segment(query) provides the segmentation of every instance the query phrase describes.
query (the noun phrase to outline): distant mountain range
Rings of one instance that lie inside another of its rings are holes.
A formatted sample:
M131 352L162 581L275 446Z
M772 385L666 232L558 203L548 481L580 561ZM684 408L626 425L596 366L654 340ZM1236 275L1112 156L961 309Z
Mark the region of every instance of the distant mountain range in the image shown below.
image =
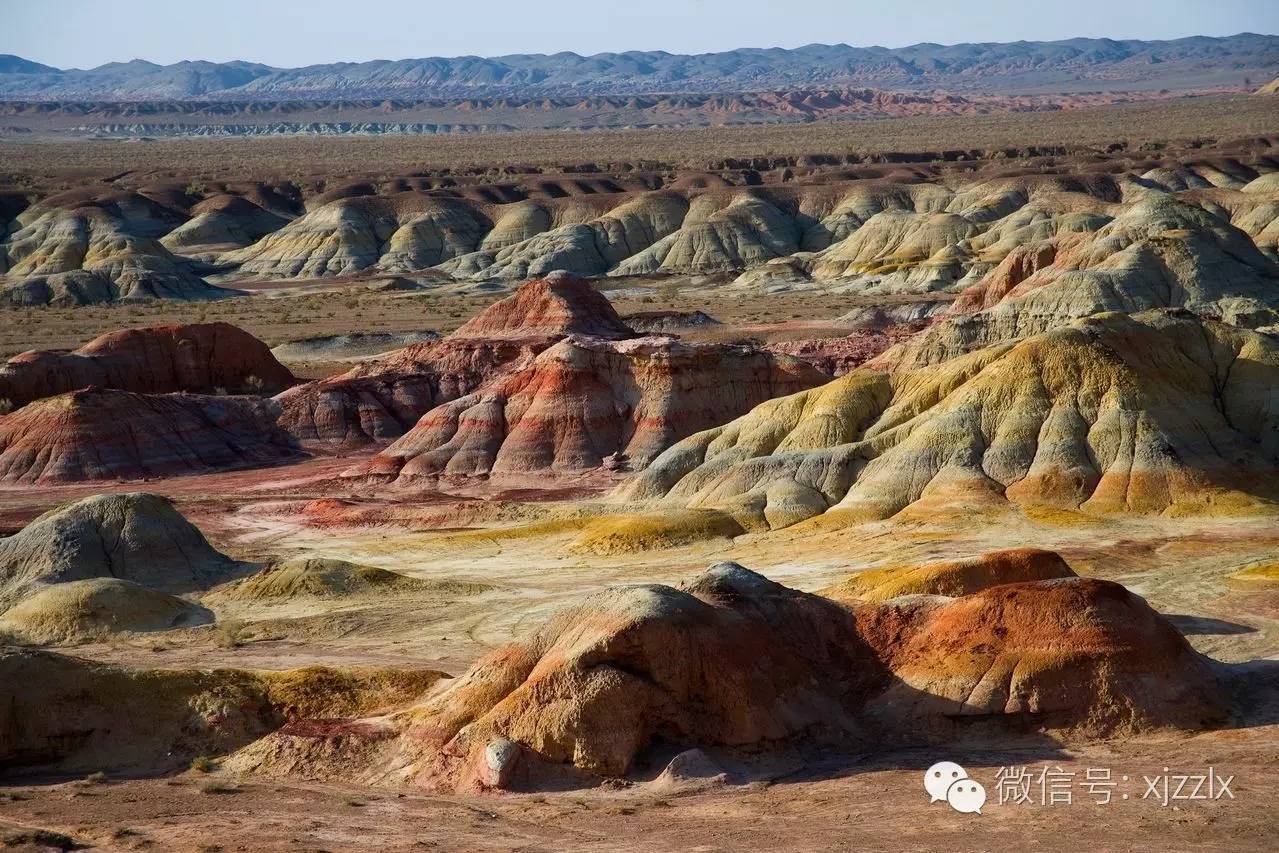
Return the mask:
M327 64L288 69L247 62L186 61L164 66L140 60L103 65L89 70L58 69L11 55L0 55L0 100L236 100L318 99L616 95L661 92L743 92L785 88L869 86L894 89L1044 93L1108 90L1188 89L1256 85L1279 74L1279 36L1246 33L1228 37L1193 37L1167 41L1076 39L1060 41L941 45L928 43L899 48L811 45L794 49L745 49L698 55L680 55L657 51L581 55L572 54L409 59Z

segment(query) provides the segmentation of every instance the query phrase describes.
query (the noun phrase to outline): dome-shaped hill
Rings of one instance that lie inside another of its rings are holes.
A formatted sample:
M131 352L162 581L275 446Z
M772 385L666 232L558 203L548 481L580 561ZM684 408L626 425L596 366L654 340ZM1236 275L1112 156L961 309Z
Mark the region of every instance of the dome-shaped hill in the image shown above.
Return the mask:
M558 336L577 334L613 339L634 337L635 333L623 322L607 299L585 280L563 272L554 272L546 277L526 282L513 295L490 306L455 331L451 338L472 338Z
M143 229L99 205L69 208L50 208L10 237L5 248L8 259L7 275L0 282L0 303L19 305L42 305L69 306L98 303L147 301L156 299L207 300L238 296L239 292L209 285L157 241L141 234Z
M0 541L0 610L40 586L103 578L126 581L166 593L182 593L206 589L251 568L214 550L199 530L180 514L167 497L143 493L92 496L44 514L13 535Z
M128 581L114 578L96 578L56 584L36 589L19 603L0 615L0 636L6 633L24 642L44 645L76 643L119 632L140 632L159 631L211 622L213 618L209 611L169 594Z
M304 443L353 446L398 438L411 428L426 411L475 391L485 382L528 364L535 356L569 334L585 334L609 339L634 338L606 298L584 280L561 274L525 283L513 294L489 306L445 339L415 344L364 363L343 374L298 386L276 397L284 410L279 424Z
M929 595L853 607L787 588L733 563L723 563L678 588L653 584L618 587L597 593L553 617L531 634L480 659L471 670L416 706L378 719L382 741L348 747L283 735L270 737L238 754L229 765L240 770L306 765L309 773L365 779L412 778L455 786L536 787L546 779L563 778L564 764L604 776L624 776L655 741L683 746L761 749L787 742L920 746L954 739L967 718L979 718L994 731L1017 731L1030 722L1039 730L1104 733L1165 726L1207 727L1224 720L1223 696L1211 669L1172 625L1118 584L1078 578L1005 585L953 600Z
M1067 563L1055 552L1029 548L986 553L970 559L942 561L908 566L892 566L860 572L838 583L819 591L820 595L840 601L883 601L905 595L939 595L953 597L971 594L1001 584L1046 580L1076 576Z
M274 423L280 408L271 401L245 397L226 397L180 394L139 394L117 390L90 388L36 401L0 419L0 482L34 484L101 480L131 480L182 475L274 464L301 457L293 440Z
M298 558L281 562L215 593L218 598L242 602L279 603L304 598L324 598L421 593L433 593L449 595L470 595L490 589L487 585L473 582L418 579L384 569L331 558Z
M835 507L851 517L884 518L918 502L920 507L1042 505L1106 513L1212 512L1270 508L1279 497L1279 340L1182 313L1156 312L1138 315L1102 314L1017 343L994 346L927 368L891 374L862 368L815 390L768 402L732 423L694 435L666 451L621 494L630 499L663 499L667 505L723 509L748 527L785 526Z
M617 341L572 335L539 355L527 366L494 379L473 393L428 411L408 433L378 455L348 471L347 476L393 476L405 481L430 476L582 471L598 467L606 458L618 453L633 468L643 467L675 440L730 419L769 398L822 384L828 378L810 365L791 357L743 346L682 343L674 338L656 337Z

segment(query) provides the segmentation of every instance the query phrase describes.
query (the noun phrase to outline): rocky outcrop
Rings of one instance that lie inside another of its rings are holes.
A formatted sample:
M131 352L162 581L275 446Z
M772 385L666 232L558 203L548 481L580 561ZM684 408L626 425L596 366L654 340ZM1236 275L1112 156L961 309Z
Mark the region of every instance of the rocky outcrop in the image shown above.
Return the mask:
M485 382L528 364L535 356L568 334L583 333L615 339L633 336L604 297L585 281L564 275L555 275L523 284L512 296L494 303L447 338L413 345L360 365L339 376L298 386L276 397L282 408L281 426L304 443L351 447L398 438L411 428L423 414L441 404L472 393Z
M0 483L42 484L102 480L138 480L269 465L301 457L294 440L275 424L280 407L272 401L246 397L226 397L179 394L150 395L110 389L89 388L36 401L0 419Z
M265 344L243 330L225 323L144 327L107 333L71 352L33 350L16 356L0 367L0 397L19 407L38 399L92 386L146 393L167 393L181 391L206 394L219 393L277 392L295 383L291 373L277 361Z
M0 540L0 610L6 609L22 597L47 587L97 579L115 579L166 593L177 594L207 589L252 568L247 564L237 562L214 549L199 530L178 511L169 499L146 492L88 497L42 515L13 536Z
M454 787L535 788L565 764L601 776L624 776L655 741L686 748L741 747L757 750L783 743L920 746L949 740L981 723L994 737L1028 729L1101 734L1164 726L1199 728L1224 721L1223 695L1206 660L1141 599L1114 583L1076 578L998 586L965 597L916 596L880 604L847 605L787 588L735 564L725 562L679 588L647 584L609 589L554 617L531 635L493 652L423 704L377 721L380 739L349 747L336 740L293 737L284 731L238 754L231 763L238 770L302 769L314 776L345 772L363 780L416 779Z
M861 368L821 388L766 403L732 423L694 435L670 448L621 493L629 499L663 499L668 505L717 508L729 513L747 528L784 526L834 508L853 518L885 518L917 503L922 510L1038 505L1100 513L1193 513L1265 511L1278 500L1279 448L1274 397L1279 384L1279 344L1272 338L1175 311L1137 315L1103 314L1018 343L997 345L930 367L893 374Z
M637 333L644 334L671 334L683 331L721 325L720 321L701 311L663 311L659 310L633 313L622 317L623 322Z
M1137 312L1148 309L1178 307L1248 328L1272 325L1279 320L1279 265L1260 252L1245 233L1199 207L1160 193L1150 194L1094 233L1016 250L954 303L953 317L936 323L925 333L886 355L877 363L902 369L937 362L991 343L1019 339L1051 329L1073 319L1107 311Z
M392 476L404 481L439 475L480 475L544 471L565 472L595 469L610 456L638 470L676 440L722 422L764 400L823 383L827 377L802 362L744 346L689 344L665 336L616 341L573 335L546 350L526 366L486 383L473 393L428 411L407 434L373 458L347 472L349 476Z

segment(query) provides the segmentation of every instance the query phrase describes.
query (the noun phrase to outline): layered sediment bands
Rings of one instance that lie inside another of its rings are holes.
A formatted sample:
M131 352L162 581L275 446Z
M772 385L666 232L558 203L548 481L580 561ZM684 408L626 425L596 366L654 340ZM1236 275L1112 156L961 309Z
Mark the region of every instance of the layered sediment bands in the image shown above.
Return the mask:
M394 476L403 481L438 475L479 475L544 471L567 472L597 468L608 456L640 469L677 439L727 420L764 400L823 383L828 378L804 362L743 346L688 344L669 337L650 337L619 341L572 335L544 352L526 366L485 384L477 391L427 412L407 434L369 461L346 472L351 476Z
M360 366L338 376L297 386L275 397L282 410L279 425L304 444L315 443L347 447L392 440L403 435L425 413L441 403L469 394L489 379L525 363L556 342L557 337L522 339L448 339L412 345L381 359Z
M607 300L587 282L564 274L556 274L524 284L511 296L494 303L443 340L415 344L359 366L342 375L292 388L276 398L283 408L280 425L303 442L349 447L398 438L411 428L421 416L438 405L470 394L491 379L527 365L535 356L569 334L587 334L609 339L633 337Z
M563 272L554 272L543 279L531 281L520 287L512 296L494 303L455 331L451 338L484 338L545 336L577 334L609 339L633 338L636 334L621 320L607 299L586 281Z
M248 571L251 566L235 561L214 549L200 532L166 498L145 492L88 497L44 514L13 536L0 540L0 610L6 609L28 593L50 586L97 579L113 579L172 594L203 590Z
M209 394L214 393L276 392L294 384L292 374L278 362L266 345L243 330L225 323L144 327L108 333L71 352L51 351L29 351L16 356L0 367L0 397L19 407L32 401L91 386L146 393L192 392Z
M7 271L0 281L0 302L15 305L56 305L61 306L158 299L204 300L235 296L237 292L212 286L194 274L162 244L146 234L149 229L104 207L90 205L68 209L54 207L41 212L32 209L19 219L25 226L10 236L5 246Z
M1279 422L1273 401L1279 387L1279 344L1273 338L1180 312L1151 312L1134 316L1111 313L1084 319L1016 344L994 345L937 365L891 374L863 367L821 388L765 403L734 422L695 435L671 447L620 493L626 499L660 499L673 506L722 508L748 527L780 527L835 508L855 517L886 518L908 507L1043 505L1102 513L1177 513L1267 511L1279 497Z
M943 360L987 344L1021 338L1044 331L1074 318L1107 311L1137 312L1154 308L1181 307L1243 327L1269 326L1279 321L1279 266L1257 249L1247 234L1201 208L1158 192L1145 196L1095 233L1056 238L1047 242L1019 247L957 300L949 318L934 324L928 331L889 353L876 363L886 367L910 368Z
M212 255L248 246L283 227L289 221L276 213L266 210L241 196L219 195L204 200L190 209L191 218L165 235L159 242L173 252L185 255Z
M379 264L388 271L421 270L475 250L483 236L493 227L478 208L461 200L408 193L389 197L340 198L317 208L249 247L221 256L224 262L237 264L241 273L259 277L316 277L338 275L359 271Z
M301 457L294 440L274 423L281 410L273 401L247 397L228 397L181 394L142 394L108 389L90 388L36 401L0 419L0 482L34 484L103 480L132 480L200 473L273 464Z
M1222 694L1209 667L1169 623L1118 584L1081 578L1003 585L957 599L931 596L852 606L784 587L735 564L725 562L682 586L634 585L598 593L554 617L530 636L493 652L426 702L377 721L383 740L354 744L277 734L239 753L230 764L240 770L296 770L314 776L350 774L365 780L412 778L448 787L536 787L554 764L606 776L624 776L655 740L684 747L763 747L780 743L867 745L923 745L954 738L969 719L1002 736L1024 729L1086 732L1094 735L1165 726L1205 727L1224 720Z

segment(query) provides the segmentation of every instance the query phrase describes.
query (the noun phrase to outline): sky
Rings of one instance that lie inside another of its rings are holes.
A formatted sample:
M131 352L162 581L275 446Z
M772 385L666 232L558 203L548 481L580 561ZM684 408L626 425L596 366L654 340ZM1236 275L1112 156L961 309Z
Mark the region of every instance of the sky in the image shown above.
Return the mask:
M665 0L469 0L49 0L0 0L0 51L58 67L87 67L139 58L165 64L185 59L248 60L283 67L338 61L572 51L584 54L613 51L662 49L674 53L700 53L746 47L795 47L814 42L897 47L920 42L1051 40L1078 36L1157 39L1252 32L1279 34L1279 0L982 0L978 4L951 0Z

